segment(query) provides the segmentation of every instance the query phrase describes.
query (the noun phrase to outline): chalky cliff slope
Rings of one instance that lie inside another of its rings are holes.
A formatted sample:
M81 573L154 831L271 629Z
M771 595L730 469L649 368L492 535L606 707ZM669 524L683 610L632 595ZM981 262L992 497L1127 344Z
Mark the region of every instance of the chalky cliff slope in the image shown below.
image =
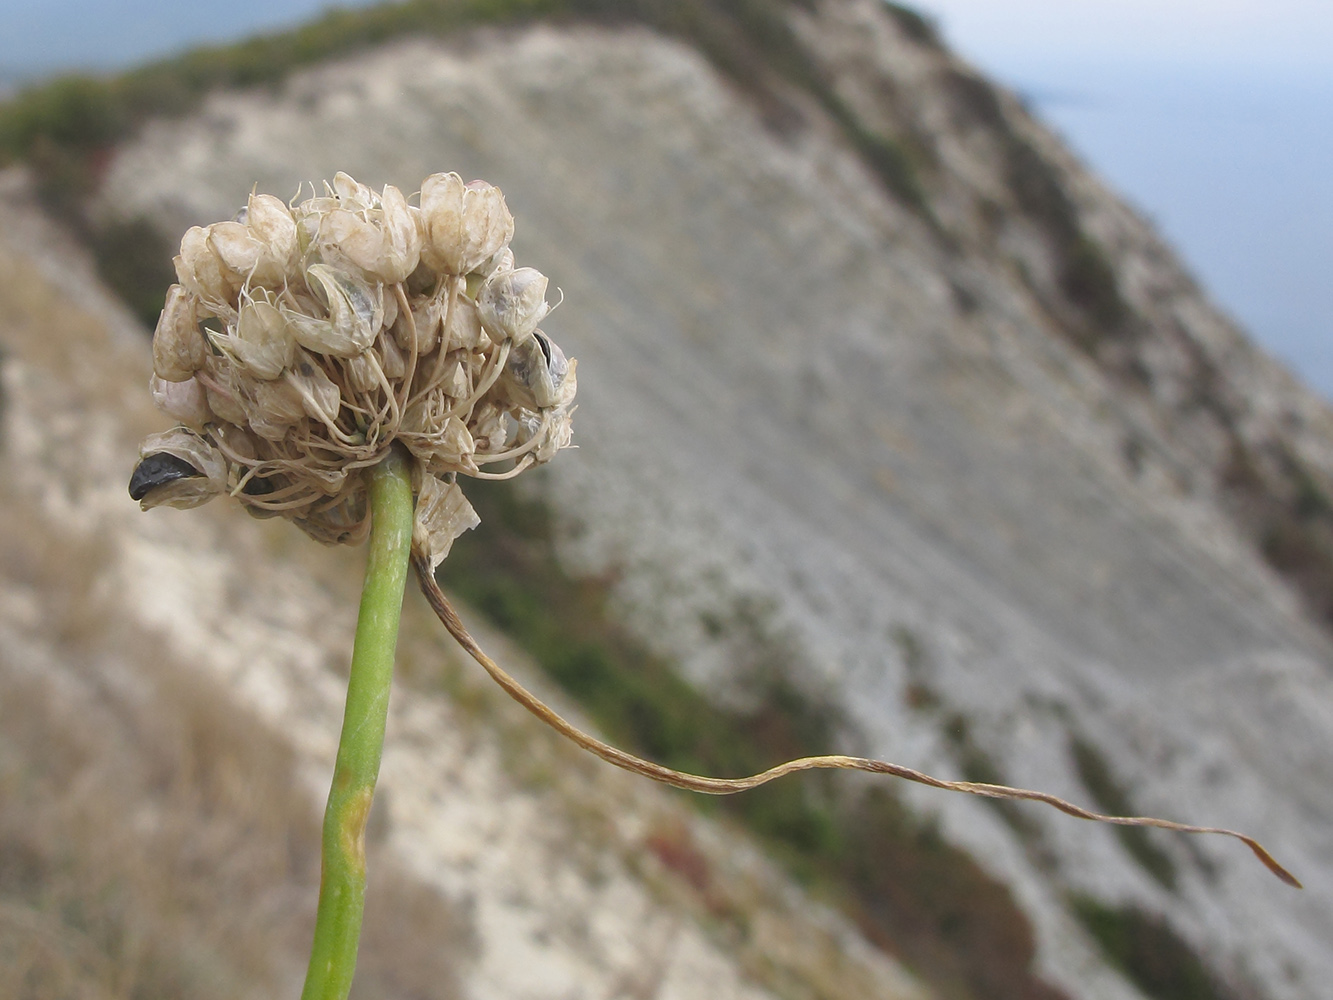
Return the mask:
M879 0L614 5L583 1L439 35L407 34L308 66L262 88L216 90L186 114L149 120L105 158L86 217L103 232L150 230L171 241L187 226L230 217L252 188L285 196L336 171L410 190L441 168L500 185L517 220L516 250L562 288L566 301L543 325L580 365L576 444L514 497L477 502L485 523L445 580L533 652L596 724L643 749L695 766L776 762L764 753L841 748L940 774L1041 788L1091 806L1239 828L1256 835L1306 881L1304 894L1283 887L1232 840L1120 834L1031 806L1005 808L925 789L808 782L771 807L704 814L581 765L446 671L399 700L398 746L387 755L384 843L403 879L441 893L465 946L450 985L468 996L810 996L1319 998L1333 979L1333 503L1333 414L1221 316L1158 236L1008 95L949 53L920 18ZM193 669L222 677L277 738L293 741L303 787L315 788L331 721L336 646L314 607L348 599L308 565L353 558L314 550L292 564L293 532L262 525L273 552L226 541L261 529L222 515L138 514L108 486L134 462L129 451L103 483L122 600ZM45 399L20 348L7 342L8 448L50 455L22 407ZM233 633L273 625L273 605L240 584L254 568L300 612L270 639L243 642ZM744 733L750 749L727 756L703 720ZM665 665L677 703L633 679ZM234 613L218 615L215 589L233 588Z

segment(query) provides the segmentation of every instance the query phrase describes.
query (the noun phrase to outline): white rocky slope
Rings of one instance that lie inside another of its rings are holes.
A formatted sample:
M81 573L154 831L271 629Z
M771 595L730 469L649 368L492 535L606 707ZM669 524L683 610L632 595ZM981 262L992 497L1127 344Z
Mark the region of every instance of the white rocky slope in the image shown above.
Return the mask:
M1042 861L994 813L967 799L913 791L911 800L1012 886L1037 929L1041 971L1074 997L1134 997L1134 987L1106 966L1064 903L1070 889L1160 912L1219 969L1256 982L1270 998L1318 998L1333 974L1333 647L1217 502L1217 460L1228 444L1206 413L1186 406L1200 356L1221 372L1244 435L1283 434L1322 477L1333 467L1333 416L1218 316L1149 230L1006 97L995 114L1052 165L1085 227L1105 249L1124 296L1150 332L1137 360L1153 373L1151 392L1133 392L1059 334L1059 308L1041 304L1056 268L1049 240L1012 205L993 138L942 80L967 68L908 35L874 0L805 5L793 16L803 38L838 73L837 92L867 120L912 121L936 140L929 204L951 242L882 189L822 110L796 93L803 126L777 132L695 50L642 30L536 29L470 35L454 44L407 42L300 74L272 92L218 94L189 119L154 124L117 155L102 193L105 212L152 218L166 232L230 216L252 186L282 194L339 170L410 189L431 171L451 168L501 185L517 218L520 255L551 275L568 300L545 325L580 363L579 450L559 457L544 485L563 522L564 557L578 571L615 571L620 612L638 633L720 697L743 697L728 674L730 648L707 625L756 600L801 650L809 687L831 692L856 723L858 750L947 774L958 767L940 722L958 712L1010 781L1088 801L1069 751L1072 736L1095 746L1144 812L1244 829L1258 836L1306 881L1304 894L1284 888L1231 841L1154 839L1180 869L1179 892L1164 891L1107 830L1033 811L1056 862ZM903 697L911 683L931 687L946 708L917 712Z
M7 852L0 889L0 991L10 996L107 998L157 990L133 905L144 891L175 956L213 996L298 996L317 886L279 814L318 816L332 771L363 563L362 552L316 546L285 523L257 522L228 507L142 514L124 491L141 436L161 423L145 391L151 364L148 337L96 279L84 252L39 215L20 172L0 173L0 450L9 471L0 491L0 709L6 725L51 700L51 716L0 733L0 819L23 837L89 838L102 884L71 889L74 916L15 901L28 858ZM848 921L796 889L738 832L706 819L656 786L605 767L550 734L464 663L418 595L409 593L371 842L371 892L392 875L428 891L394 898L361 958L375 1000L546 1000L553 997L731 998L868 996L924 1000L931 995L896 962L868 945ZM66 784L37 786L30 815L13 815L23 783L71 743L79 747ZM99 890L119 901L110 953L101 955L79 907L97 914ZM522 675L530 670L519 654L478 622L478 637ZM221 816L195 816L219 807L199 775L222 766ZM230 991L223 957L258 972ZM151 779L126 798L124 780L142 771ZM282 783L289 755L297 786ZM205 738L190 734L202 714Z

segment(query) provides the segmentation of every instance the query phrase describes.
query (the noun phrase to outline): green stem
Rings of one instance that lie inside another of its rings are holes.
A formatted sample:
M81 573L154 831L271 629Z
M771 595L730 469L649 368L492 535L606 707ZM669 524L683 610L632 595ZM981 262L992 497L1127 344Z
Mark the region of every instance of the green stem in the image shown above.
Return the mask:
M344 721L323 825L321 883L313 946L302 1000L345 1000L351 987L362 920L365 886L365 830L380 766L398 630L408 567L413 524L413 501L408 463L397 449L370 471L371 528L367 566L354 644Z

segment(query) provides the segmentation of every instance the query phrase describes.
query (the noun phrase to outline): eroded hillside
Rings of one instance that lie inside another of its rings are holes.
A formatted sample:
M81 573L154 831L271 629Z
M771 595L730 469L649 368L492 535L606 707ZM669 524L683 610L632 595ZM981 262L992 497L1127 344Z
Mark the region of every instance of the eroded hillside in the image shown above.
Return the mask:
M1041 787L1115 812L1138 811L1250 829L1300 872L1311 891L1291 894L1230 843L1119 835L1031 809L1004 810L931 792L903 792L915 818L852 787L815 785L734 814L789 867L841 902L871 941L907 960L942 996L1115 996L1314 997L1329 974L1333 726L1326 574L1333 416L1219 316L1149 228L1111 195L1015 102L942 49L923 23L873 0L683 6L703 20L665 18L661 4L571 5L555 21L403 41L301 72L263 89L217 92L188 116L151 122L110 157L94 204L102 233L148 228L167 241L188 225L229 217L251 187L282 194L338 170L410 190L426 173L449 168L501 184L518 220L517 245L567 296L546 326L581 361L577 443L523 501L490 500L484 532L445 569L454 584L531 649L602 727L655 753L732 768L825 740L941 773ZM497 809L528 817L514 843L538 837L547 812L602 801L558 782L534 814L480 783L431 793L455 830L421 826L388 837L455 900L491 891L457 873L476 850L504 869L485 830L457 817ZM517 890L472 924L483 969L464 978L480 996L558 995L557 980L513 981L512 935L568 957L570 984L588 982L600 960L538 926L559 897ZM720 967L798 996L807 972L770 973L786 939L739 931L709 904L681 924ZM705 897L672 832L698 822L681 813L659 832L625 834L624 865L655 858ZM324 707L285 726L328 751L334 680L317 672ZM142 591L139 615L200 617L167 590ZM974 860L930 867L923 847L933 827ZM561 882L591 913L612 900L585 871ZM283 627L296 637L322 631L322 612L306 609ZM110 536L165 528L127 508ZM716 727L746 732L749 749L729 749ZM249 523L235 537L276 538Z

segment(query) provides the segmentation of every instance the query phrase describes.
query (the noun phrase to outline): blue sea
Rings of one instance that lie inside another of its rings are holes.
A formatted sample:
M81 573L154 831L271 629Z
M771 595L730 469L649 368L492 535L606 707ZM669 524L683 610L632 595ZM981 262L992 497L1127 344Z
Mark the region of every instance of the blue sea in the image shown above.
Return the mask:
M1129 67L1118 70L1066 67L1016 74L1011 83L1045 121L1055 127L1091 167L1158 226L1210 293L1248 332L1329 399L1333 399L1333 76L1329 80L1252 78L1219 70L1176 72Z

